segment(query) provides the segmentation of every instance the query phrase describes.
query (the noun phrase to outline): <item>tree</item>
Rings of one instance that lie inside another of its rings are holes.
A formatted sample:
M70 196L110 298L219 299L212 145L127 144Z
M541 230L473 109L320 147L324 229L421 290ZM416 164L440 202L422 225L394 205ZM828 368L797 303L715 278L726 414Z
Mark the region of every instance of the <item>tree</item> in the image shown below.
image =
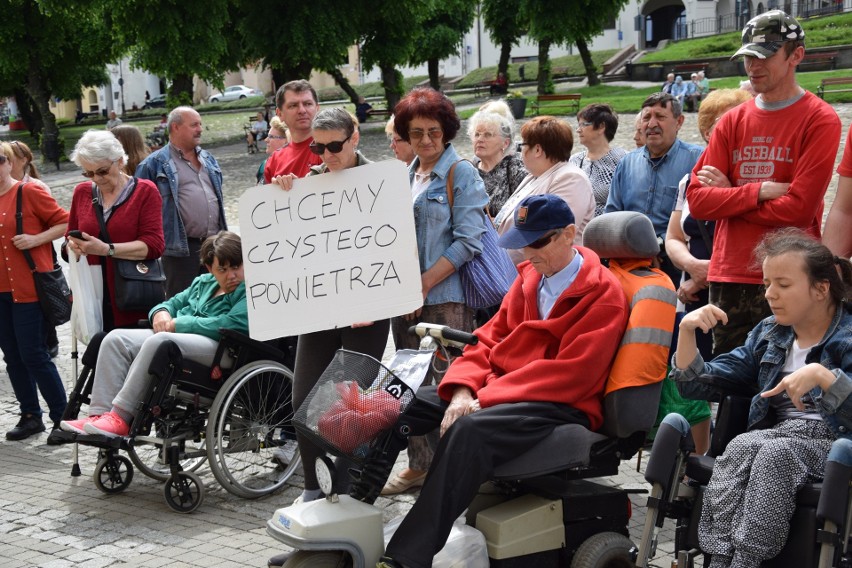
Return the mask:
M522 0L484 0L481 5L481 11L484 23L492 41L501 48L497 71L504 73L508 78L508 66L512 47L518 44L520 39L527 31L526 20L522 12Z
M134 0L112 0L110 4L115 26L123 44L129 46L133 65L169 79L169 97L176 102L190 105L192 101L194 76L198 76L202 80L221 85L225 72L239 68L246 60L241 48L233 17L231 0L148 0L141 2Z
M462 46L464 34L470 29L473 23L478 0L431 0L425 13L420 14L421 19L415 27L414 49L409 63L414 66L426 62L431 86L436 90L440 90L440 84L438 66L440 60L457 53Z
M274 83L278 86L295 79L309 79L312 69L328 72L353 101L357 102L358 95L339 70L339 65L346 60L349 47L357 43L360 36L361 23L370 12L369 6L362 0L324 0L320 3L283 3L278 0L237 0L240 13L237 26L243 39L247 57L272 69Z
M33 135L41 135L40 148L44 156L57 159L62 147L56 120L49 107L51 98L79 99L81 86L102 84L107 81L106 63L116 58L116 45L111 34L110 18L102 2L77 0L0 0L0 8L4 15L4 24L0 30L0 91L8 93L17 92L22 110L31 115L30 128ZM21 96L22 89L27 96Z
M376 66L380 69L388 109L394 108L404 92L402 76L396 67L404 65L412 59L414 48L412 29L419 25L421 15L426 14L431 0L411 0L404 2L396 0L376 0L369 3L370 25L364 25L362 29L362 42L361 55L364 69L369 70Z

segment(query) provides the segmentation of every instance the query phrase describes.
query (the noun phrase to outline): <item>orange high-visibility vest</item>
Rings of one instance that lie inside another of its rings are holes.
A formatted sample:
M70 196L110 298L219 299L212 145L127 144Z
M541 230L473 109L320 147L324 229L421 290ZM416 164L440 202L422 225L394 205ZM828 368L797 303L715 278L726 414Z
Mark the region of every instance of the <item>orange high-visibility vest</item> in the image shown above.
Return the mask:
M675 289L669 277L659 269L651 268L649 259L627 259L621 260L609 259L609 268L622 285L630 305L628 324L615 358L606 387L606 394L623 388L656 383L665 378L675 322L676 302Z

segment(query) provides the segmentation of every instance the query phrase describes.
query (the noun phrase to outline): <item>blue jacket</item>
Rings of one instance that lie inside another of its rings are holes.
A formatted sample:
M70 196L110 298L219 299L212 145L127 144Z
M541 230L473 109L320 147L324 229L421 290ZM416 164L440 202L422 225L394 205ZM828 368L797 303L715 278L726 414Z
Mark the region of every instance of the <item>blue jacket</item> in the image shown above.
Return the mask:
M651 220L658 236L665 239L671 213L675 204L679 183L683 177L691 171L703 151L701 147L676 139L669 151L655 165L651 160L646 146L629 152L618 164L614 173L607 202L605 208L605 212L622 211L635 211L647 215Z
M775 387L780 380L780 373L785 363L788 351L794 340L793 328L776 323L773 315L764 320L750 332L744 345L707 363L698 354L686 369L681 370L673 367L671 377L677 381L691 381L702 374L710 374L754 386L762 393ZM839 308L836 313L823 339L810 350L806 358L806 363L820 363L835 375L836 381L825 393L818 386L811 390L810 394L824 420L838 438L852 439L852 380L849 375L852 370L852 315L845 308ZM770 408L769 398L761 398L758 393L752 400L747 423L750 429L766 418ZM681 393L690 398L705 399L711 397L715 391L709 386L692 382L678 385Z
M464 161L458 164L454 171L454 196L452 217L447 199L447 177L450 167L460 159L452 144L448 144L438 161L433 168L429 185L415 200L413 206L417 243L421 273L432 267L443 255L457 270L431 289L425 300L425 305L436 305L450 302L465 303L465 298L458 271L463 264L482 252L481 238L486 228L484 209L488 201L483 182L476 169L470 162ZM420 159L416 157L409 169L409 176L412 183Z
M164 256L184 257L189 256L189 251L185 227L181 218L178 203L178 192L179 182L175 165L171 159L169 143L162 148L151 154L138 166L135 173L137 177L150 180L156 184L162 199L163 229L165 241L165 247ZM222 186L222 173L218 163L207 151L201 150L197 157L203 162L208 172L217 197L219 208L219 224L223 229L227 228L223 203Z

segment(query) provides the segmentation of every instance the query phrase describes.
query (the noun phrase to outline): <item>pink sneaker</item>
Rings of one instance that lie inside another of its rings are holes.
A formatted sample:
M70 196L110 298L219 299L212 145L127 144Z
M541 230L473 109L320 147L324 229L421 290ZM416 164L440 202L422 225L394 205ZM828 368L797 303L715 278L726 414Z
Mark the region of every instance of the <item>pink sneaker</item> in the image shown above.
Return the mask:
M84 424L83 428L86 433L93 434L101 434L109 437L126 436L129 432L129 425L117 414L113 412L107 412L100 416L97 420Z
M86 418L60 422L60 429L64 431L80 434L85 434L84 428L85 424L92 422L100 418L99 414L94 416L90 416Z

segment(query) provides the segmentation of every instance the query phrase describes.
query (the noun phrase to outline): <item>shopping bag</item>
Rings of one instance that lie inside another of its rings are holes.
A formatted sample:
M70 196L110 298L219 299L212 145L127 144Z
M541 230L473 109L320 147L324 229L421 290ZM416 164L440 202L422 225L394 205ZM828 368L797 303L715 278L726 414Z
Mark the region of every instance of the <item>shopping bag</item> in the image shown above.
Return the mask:
M70 284L73 298L71 315L72 331L80 342L88 344L91 338L103 329L102 301L103 297L103 282L100 273L101 265L90 266L86 259L79 261L71 247L68 247Z

